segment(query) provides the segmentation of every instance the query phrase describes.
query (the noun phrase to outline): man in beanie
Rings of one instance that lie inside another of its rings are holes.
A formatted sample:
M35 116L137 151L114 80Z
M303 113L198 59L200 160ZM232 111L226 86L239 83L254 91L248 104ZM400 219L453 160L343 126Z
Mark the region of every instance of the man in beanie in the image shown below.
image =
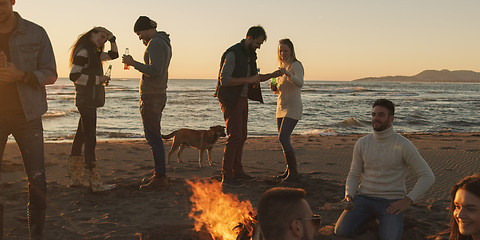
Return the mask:
M166 175L165 156L165 152L161 134L161 128L160 124L163 110L166 104L167 98L166 92L168 77L168 69L172 53L169 36L170 35L162 31L158 33L156 29L157 25L156 22L145 16L140 16L134 26L134 31L146 46L146 50L144 54L144 64L135 60L129 55L123 56L123 63L132 66L142 73L139 90L141 98L140 105L140 111L142 118L146 140L152 149L155 166L153 176L147 179L143 179L139 190L152 190L165 188L168 184L168 179Z

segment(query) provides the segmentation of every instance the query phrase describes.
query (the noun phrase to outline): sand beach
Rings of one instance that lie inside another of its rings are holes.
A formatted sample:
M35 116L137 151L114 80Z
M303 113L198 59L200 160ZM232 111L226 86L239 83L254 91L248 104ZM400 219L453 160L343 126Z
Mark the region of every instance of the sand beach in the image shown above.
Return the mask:
M194 220L190 218L192 189L185 181L220 181L221 161L225 141L223 137L216 145L213 151L214 166L198 167L198 150L187 148L182 155L184 162L178 163L174 157L167 165L167 172L170 179L170 187L164 191L142 192L138 190L142 178L151 176L153 163L149 147L144 140L102 141L97 144L97 158L104 182L117 184L118 188L112 191L92 194L86 187L67 188L67 159L71 143L67 142L45 143L45 158L48 186L48 205L45 231L46 239L119 239L123 240L144 239L211 239L205 229L198 233L194 229ZM323 136L315 135L296 135L291 138L297 154L302 181L294 184L279 185L274 178L284 167L283 158L278 141L273 137L248 138L244 149L243 162L246 171L258 178L241 188L224 188L223 192L233 194L243 201L250 201L254 209L261 193L270 188L277 186L299 187L307 190L307 200L315 211L323 217L322 227L315 239L338 239L333 236L333 227L342 210L331 206L343 199L344 182L349 169L354 142L364 135ZM405 214L405 231L403 239L423 239L436 234L448 228L449 188L463 177L480 171L480 133L442 133L437 134L404 134L415 144L434 172L436 181L431 190L408 209ZM27 184L19 150L14 142L7 145L2 163L1 183L2 191L0 198L5 204L5 240L27 239L27 226L25 213L27 194ZM355 239L377 239L373 228ZM407 187L411 187L416 179L409 176ZM172 141L165 141L165 148L169 150Z

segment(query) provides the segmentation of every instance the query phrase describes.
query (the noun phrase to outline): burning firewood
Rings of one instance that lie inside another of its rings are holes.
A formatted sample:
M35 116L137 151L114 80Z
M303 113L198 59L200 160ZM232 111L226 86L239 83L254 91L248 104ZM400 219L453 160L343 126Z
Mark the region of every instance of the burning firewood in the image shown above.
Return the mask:
M260 230L257 223L259 223L258 222L255 215L255 217L252 216L252 218L247 220L245 223L241 223L237 226L235 228L238 233L236 240L260 240L264 238L260 238Z
M207 229L213 239L218 240L251 240L252 238L257 220L253 217L256 213L254 211L250 201L240 201L236 195L223 192L221 183L215 180L211 182L204 181L192 182L187 180L187 182L192 188L193 193L190 199L192 203L192 209L188 216L195 220L195 231L200 231L203 227Z

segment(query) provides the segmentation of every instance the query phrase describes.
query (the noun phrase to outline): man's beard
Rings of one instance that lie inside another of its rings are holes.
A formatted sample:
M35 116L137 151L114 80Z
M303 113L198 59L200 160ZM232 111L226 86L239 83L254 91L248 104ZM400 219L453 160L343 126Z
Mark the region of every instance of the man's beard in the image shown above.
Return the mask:
M253 48L253 44L251 43L252 44L247 44L247 49L251 52L255 52L256 49Z
M389 128L390 126L388 124L382 123L377 121L377 122L372 123L372 126L375 131L380 132L385 130ZM379 123L381 124L377 125L377 127L374 126L374 123Z

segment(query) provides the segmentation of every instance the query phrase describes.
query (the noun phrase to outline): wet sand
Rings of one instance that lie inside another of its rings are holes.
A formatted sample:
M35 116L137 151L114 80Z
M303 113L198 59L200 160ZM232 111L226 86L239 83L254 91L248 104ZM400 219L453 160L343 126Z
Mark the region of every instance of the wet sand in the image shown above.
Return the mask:
M187 147L182 155L183 163L177 163L174 155L167 165L167 172L171 184L165 191L143 192L138 190L142 178L152 175L153 161L149 147L144 140L114 141L105 141L97 143L97 158L104 182L117 184L118 188L112 191L92 194L87 187L67 188L67 159L71 143L46 143L45 148L45 157L48 185L48 205L45 232L47 240L60 239L210 239L205 232L196 233L193 229L194 221L188 217L191 207L190 197L192 193L185 180L220 180L221 162L225 138L219 140L213 151L214 166L206 166L201 169L198 165L198 150ZM323 216L323 225L315 239L340 239L333 236L333 227L342 210L331 208L326 208L324 204L336 203L344 197L344 182L350 166L352 152L355 141L364 135L349 135L347 136L293 136L292 141L295 148L302 180L293 184L278 184L273 177L284 169L284 162L279 143L274 137L248 138L244 150L243 160L245 171L258 178L241 188L225 188L224 191L238 195L239 199L251 201L254 208L261 193L270 188L277 186L299 187L307 190L307 200L315 211ZM405 231L403 239L424 239L448 228L448 199L450 187L465 176L480 172L480 134L472 133L445 133L441 134L406 134L429 164L435 174L436 182L428 193L412 205L405 214ZM27 226L25 213L27 194L27 183L20 155L15 143L8 143L4 154L1 184L3 190L0 198L5 204L5 240L20 239L27 239ZM375 228L354 239L375 239ZM416 180L414 176L409 176L406 186L410 188ZM172 141L166 141L165 146L168 152Z

